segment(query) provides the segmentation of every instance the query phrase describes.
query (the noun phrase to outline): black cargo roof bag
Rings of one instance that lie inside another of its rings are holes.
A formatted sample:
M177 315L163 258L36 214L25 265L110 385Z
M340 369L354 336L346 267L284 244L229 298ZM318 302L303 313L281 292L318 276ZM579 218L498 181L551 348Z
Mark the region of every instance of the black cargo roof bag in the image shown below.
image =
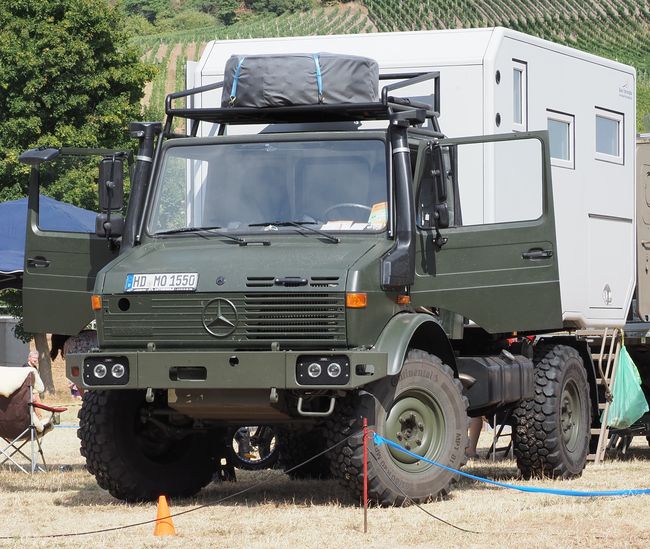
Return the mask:
M232 55L225 66L222 107L272 107L325 104L369 103L378 101L378 86L379 72L377 62L369 58L349 55L342 55L327 53L303 54Z

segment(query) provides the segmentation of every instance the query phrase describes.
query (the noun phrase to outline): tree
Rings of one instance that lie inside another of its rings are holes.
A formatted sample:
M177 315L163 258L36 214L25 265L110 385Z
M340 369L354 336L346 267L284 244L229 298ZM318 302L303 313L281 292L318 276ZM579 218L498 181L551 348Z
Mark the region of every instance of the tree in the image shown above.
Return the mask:
M125 129L129 121L141 117L140 103L145 82L153 76L153 68L139 61L139 53L130 43L130 37L125 30L123 15L106 0L6 0L0 3L0 141L0 201L18 198L26 194L28 168L17 162L18 155L26 149L41 145L57 147L63 146L116 147L131 146ZM67 186L57 186L52 196L84 207L74 190L74 176Z
M292 12L308 10L313 8L316 4L315 0L245 0L245 5L250 8L258 12L262 12L274 13L277 15L287 12Z
M140 118L141 110L139 102L142 97L145 82L153 76L153 69L139 61L139 53L130 43L130 36L125 30L123 16L106 0L3 0L0 4L0 151L0 201L20 198L26 194L29 168L18 163L19 153L36 146L121 147L132 146L126 131L128 121ZM56 198L84 207L92 206L95 200L94 184L87 170L77 168L69 170L57 181L43 187L43 192ZM35 339L42 361L40 365L45 374L48 391L53 391L45 334L34 334ZM18 294L4 297L16 307L15 316L22 316Z

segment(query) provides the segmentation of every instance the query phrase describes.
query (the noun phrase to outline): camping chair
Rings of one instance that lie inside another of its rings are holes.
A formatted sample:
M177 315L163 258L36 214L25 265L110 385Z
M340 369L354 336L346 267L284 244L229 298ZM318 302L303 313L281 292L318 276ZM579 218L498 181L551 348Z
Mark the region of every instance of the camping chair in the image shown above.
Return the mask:
M0 367L0 437L5 443L0 442L0 466L9 461L23 472L28 474L46 470L46 464L40 440L52 427L53 423L58 422L58 414L68 408L48 406L33 401L33 388L35 381L35 372L30 368ZM35 407L51 413L50 417L45 421L38 418L35 412ZM42 465L38 462L37 450L40 455ZM22 458L28 462L28 465L21 464ZM27 444L29 447L22 450Z

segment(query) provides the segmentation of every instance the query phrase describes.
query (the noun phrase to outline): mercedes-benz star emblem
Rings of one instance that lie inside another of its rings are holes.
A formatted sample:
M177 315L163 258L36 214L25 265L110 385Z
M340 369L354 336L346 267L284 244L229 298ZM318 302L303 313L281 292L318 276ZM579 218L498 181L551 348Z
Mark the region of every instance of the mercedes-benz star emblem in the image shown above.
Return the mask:
M230 335L235 331L238 321L237 309L232 302L224 298L214 298L204 305L202 313L202 322L207 332L216 337L226 337Z

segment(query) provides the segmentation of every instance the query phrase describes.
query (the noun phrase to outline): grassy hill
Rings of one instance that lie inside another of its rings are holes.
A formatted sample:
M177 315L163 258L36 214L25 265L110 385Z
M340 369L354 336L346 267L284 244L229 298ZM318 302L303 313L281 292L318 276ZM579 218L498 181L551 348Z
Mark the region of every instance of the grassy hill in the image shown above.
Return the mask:
M504 26L633 65L638 70L638 129L643 130L642 122L644 115L650 116L650 0L547 0L543 6L536 0L364 0L319 7L311 11L277 16L269 14L253 16L229 26L214 26L182 32L145 36L137 39L145 59L157 65L159 69L157 77L147 88L144 101L150 117L161 118L165 93L184 88L184 69L186 60L197 60L206 42L215 39L255 38L263 37L458 28Z

